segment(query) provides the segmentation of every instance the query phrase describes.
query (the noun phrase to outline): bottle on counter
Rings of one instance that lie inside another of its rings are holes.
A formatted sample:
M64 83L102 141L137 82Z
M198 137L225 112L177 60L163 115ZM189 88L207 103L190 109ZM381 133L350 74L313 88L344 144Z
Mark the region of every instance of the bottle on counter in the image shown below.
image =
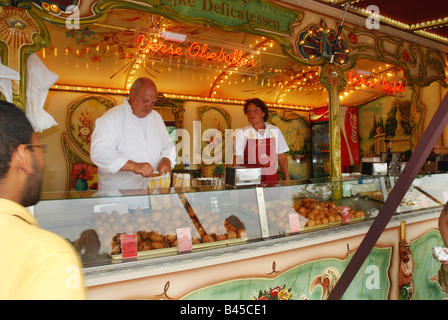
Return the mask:
M185 159L184 166L185 170L189 170L189 156L187 153L186 157L186 161Z

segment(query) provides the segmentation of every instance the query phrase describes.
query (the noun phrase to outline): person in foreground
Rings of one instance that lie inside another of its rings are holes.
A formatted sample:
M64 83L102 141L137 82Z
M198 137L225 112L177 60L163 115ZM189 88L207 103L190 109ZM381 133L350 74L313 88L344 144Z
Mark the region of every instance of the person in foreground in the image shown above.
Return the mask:
M147 178L152 176L156 170L159 175L170 173L175 164L176 156L174 144L171 139L161 116L153 108L157 100L157 89L155 83L150 78L138 78L131 87L129 97L124 100L123 104L112 108L96 120L95 128L93 133L90 153L91 159L98 167L98 181L99 191L113 192L122 189L140 189L147 188Z
M286 154L289 150L285 140L279 128L273 125L266 123L269 117L269 111L265 103L261 100L257 98L246 100L244 107L244 111L250 123L237 133L235 147L235 159L234 164L246 167L261 168L262 172L262 182L273 183L280 180L277 170L277 163L282 172L285 180L290 180L288 165Z
M448 247L448 202L447 202L442 209L438 221L438 225L440 234L444 243L445 247ZM448 264L448 262L444 264Z
M2 256L0 266L0 299L6 300L57 299L86 299L86 291L79 256L69 242L55 234L39 228L37 220L32 216L26 208L39 202L44 166L44 151L47 147L41 144L31 125L22 110L10 103L0 100L0 236L0 251Z
M439 217L438 222L439 231L443 241L445 247L448 247L448 203L447 201L441 212ZM448 262L441 261L441 266L438 272L438 282L442 289L442 292L448 292Z

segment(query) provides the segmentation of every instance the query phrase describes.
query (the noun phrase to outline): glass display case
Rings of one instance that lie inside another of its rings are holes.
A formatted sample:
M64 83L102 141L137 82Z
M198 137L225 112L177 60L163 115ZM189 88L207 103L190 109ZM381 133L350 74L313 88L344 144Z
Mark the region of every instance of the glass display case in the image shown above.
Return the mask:
M266 244L270 240L297 234L317 233L339 227L350 227L358 222L373 220L379 212L390 189L397 180L392 177L361 177L357 176L336 182L323 181L306 183L298 181L283 181L273 187L259 186L234 187L228 185L200 186L171 189L169 194L148 194L147 190L110 196L87 192L42 193L42 200L33 207L33 212L41 227L58 234L72 243L79 253L85 268L123 263L131 261L178 255L187 251L193 253L254 243ZM447 200L446 175L435 175L437 178L427 176L416 179L397 210L397 214L429 208L439 207ZM416 199L409 206L410 196ZM129 252L136 254L129 257Z
M409 213L421 210L438 208L444 205L448 200L448 174L430 174L423 176L417 176L413 181L411 185L404 195L396 211L397 214ZM392 190L398 182L399 176L385 176L379 178L383 187L381 191L378 190L358 193L359 195L379 202L384 202L387 198Z

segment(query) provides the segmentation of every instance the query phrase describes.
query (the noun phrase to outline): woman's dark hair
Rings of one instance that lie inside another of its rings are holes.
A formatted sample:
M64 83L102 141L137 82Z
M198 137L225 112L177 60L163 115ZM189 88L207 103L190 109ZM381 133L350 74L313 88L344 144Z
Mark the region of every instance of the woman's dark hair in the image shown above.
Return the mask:
M257 98L247 99L244 105L244 113L247 114L247 111L249 104L253 103L256 106L262 110L265 114L263 118L263 121L266 122L269 118L269 112L268 108L264 102L261 99Z
M33 128L29 121L22 110L13 104L5 101L0 100L0 179L4 178L9 169L12 155L20 144L27 144L31 143Z

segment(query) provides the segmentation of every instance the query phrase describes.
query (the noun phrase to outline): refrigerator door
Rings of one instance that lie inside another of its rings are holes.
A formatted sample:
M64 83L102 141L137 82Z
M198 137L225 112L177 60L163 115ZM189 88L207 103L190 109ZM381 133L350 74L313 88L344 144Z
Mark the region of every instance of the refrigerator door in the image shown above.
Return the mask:
M327 122L313 124L312 129L312 178L325 178L330 176L330 148L329 127L329 123Z

